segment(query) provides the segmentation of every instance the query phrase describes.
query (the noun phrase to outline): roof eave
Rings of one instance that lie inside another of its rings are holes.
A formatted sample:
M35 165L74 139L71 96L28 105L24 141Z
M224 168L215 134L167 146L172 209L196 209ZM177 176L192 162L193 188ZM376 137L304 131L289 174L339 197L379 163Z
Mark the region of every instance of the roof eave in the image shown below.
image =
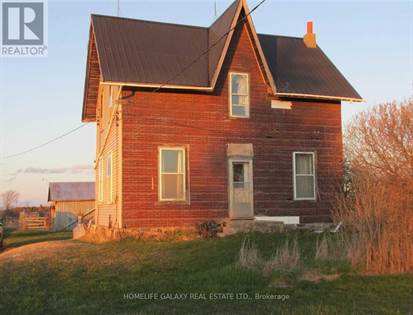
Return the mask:
M282 97L295 98L312 99L333 100L338 101L359 102L366 102L366 100L362 98L356 98L341 96L337 96L319 95L313 94L293 93L284 93L280 92L275 95Z
M158 83L147 83L133 82L111 81L102 81L101 84L104 85L115 85L119 86L140 87L144 88L165 89L172 89L193 90L211 92L215 89L214 88L210 86L206 87L199 86L181 85L174 85Z

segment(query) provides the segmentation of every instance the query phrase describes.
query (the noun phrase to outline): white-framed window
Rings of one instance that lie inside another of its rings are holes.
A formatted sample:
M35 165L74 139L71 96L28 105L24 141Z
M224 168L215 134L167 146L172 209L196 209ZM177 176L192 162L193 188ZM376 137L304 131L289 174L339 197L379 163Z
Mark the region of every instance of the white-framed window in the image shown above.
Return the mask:
M158 176L159 180L159 201L186 201L186 166L185 147L159 147L159 172Z
M104 180L104 173L102 159L101 157L98 162L98 201L101 202L103 201L104 187L103 188Z
M297 200L314 200L316 199L315 160L314 162L315 156L313 152L293 152L293 165L294 199Z
M230 117L249 118L249 75L246 73L240 73L230 72L229 89Z
M106 164L106 176L107 188L107 192L108 202L112 202L113 200L113 161L112 152L111 152L107 155Z

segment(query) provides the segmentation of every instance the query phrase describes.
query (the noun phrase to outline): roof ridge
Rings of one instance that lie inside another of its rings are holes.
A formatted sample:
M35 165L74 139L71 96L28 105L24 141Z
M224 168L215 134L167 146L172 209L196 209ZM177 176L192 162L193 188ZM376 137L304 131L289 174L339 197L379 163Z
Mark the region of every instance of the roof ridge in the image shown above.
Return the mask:
M108 15L96 14L91 14L91 17L100 17L116 19L121 20L127 20L132 21L149 23L158 24L169 25L181 27L195 28L200 29L207 30L210 28L208 27L200 26L187 24L183 24L167 22L158 21L150 20L140 19L125 17L121 17Z
M288 38L292 39L303 40L303 37L295 36L282 35L274 34L261 33L257 33L257 35L261 36L265 36L280 37Z
M208 28L209 29L223 17L232 6L233 5L237 2L241 0L236 0L232 2L220 15L221 16L219 16L212 22Z

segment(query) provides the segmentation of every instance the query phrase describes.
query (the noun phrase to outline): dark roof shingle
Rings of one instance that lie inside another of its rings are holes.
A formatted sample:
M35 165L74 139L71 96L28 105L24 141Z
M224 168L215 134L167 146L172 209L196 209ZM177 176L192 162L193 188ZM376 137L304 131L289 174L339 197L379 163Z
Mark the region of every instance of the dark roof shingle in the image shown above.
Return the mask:
M315 48L307 48L304 43L302 38L270 35L258 34L259 39L265 56L276 85L277 93L298 94L326 96L331 96L339 98L348 98L361 99L360 95L356 91L318 46Z
M173 24L97 15L92 15L92 27L95 38L103 81L110 82L159 85L166 84L175 86L211 88L211 81L215 71L219 71L219 61L224 49L227 35L213 48L195 62L190 64L195 60L230 29L242 2L236 1L208 28ZM307 48L301 38L258 34L259 42L261 46L278 94L294 94L312 96L321 96L325 98L362 100L360 96L319 47L315 48Z

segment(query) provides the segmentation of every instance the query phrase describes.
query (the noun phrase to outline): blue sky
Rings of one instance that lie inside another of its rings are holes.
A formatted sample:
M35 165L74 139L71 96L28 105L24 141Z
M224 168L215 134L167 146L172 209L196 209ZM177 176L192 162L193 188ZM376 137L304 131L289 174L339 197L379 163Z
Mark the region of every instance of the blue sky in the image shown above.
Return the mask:
M90 13L116 15L116 1L70 1L48 0L48 58L0 58L0 190L14 189L20 193L20 205L46 203L48 181L93 180L93 165L95 150L95 125L92 123L59 141L22 156L5 160L1 157L21 151L44 142L79 125L81 112ZM405 99L413 95L413 1L276 1L268 0L252 15L257 32L262 33L298 36L304 35L307 20L313 20L318 43L324 51L365 99L367 103L344 103L342 111L344 125L355 113L380 102ZM120 0L120 15L126 17L205 26L210 25L214 19L214 1L130 1ZM232 1L217 1L218 16ZM251 10L259 1L247 1Z

